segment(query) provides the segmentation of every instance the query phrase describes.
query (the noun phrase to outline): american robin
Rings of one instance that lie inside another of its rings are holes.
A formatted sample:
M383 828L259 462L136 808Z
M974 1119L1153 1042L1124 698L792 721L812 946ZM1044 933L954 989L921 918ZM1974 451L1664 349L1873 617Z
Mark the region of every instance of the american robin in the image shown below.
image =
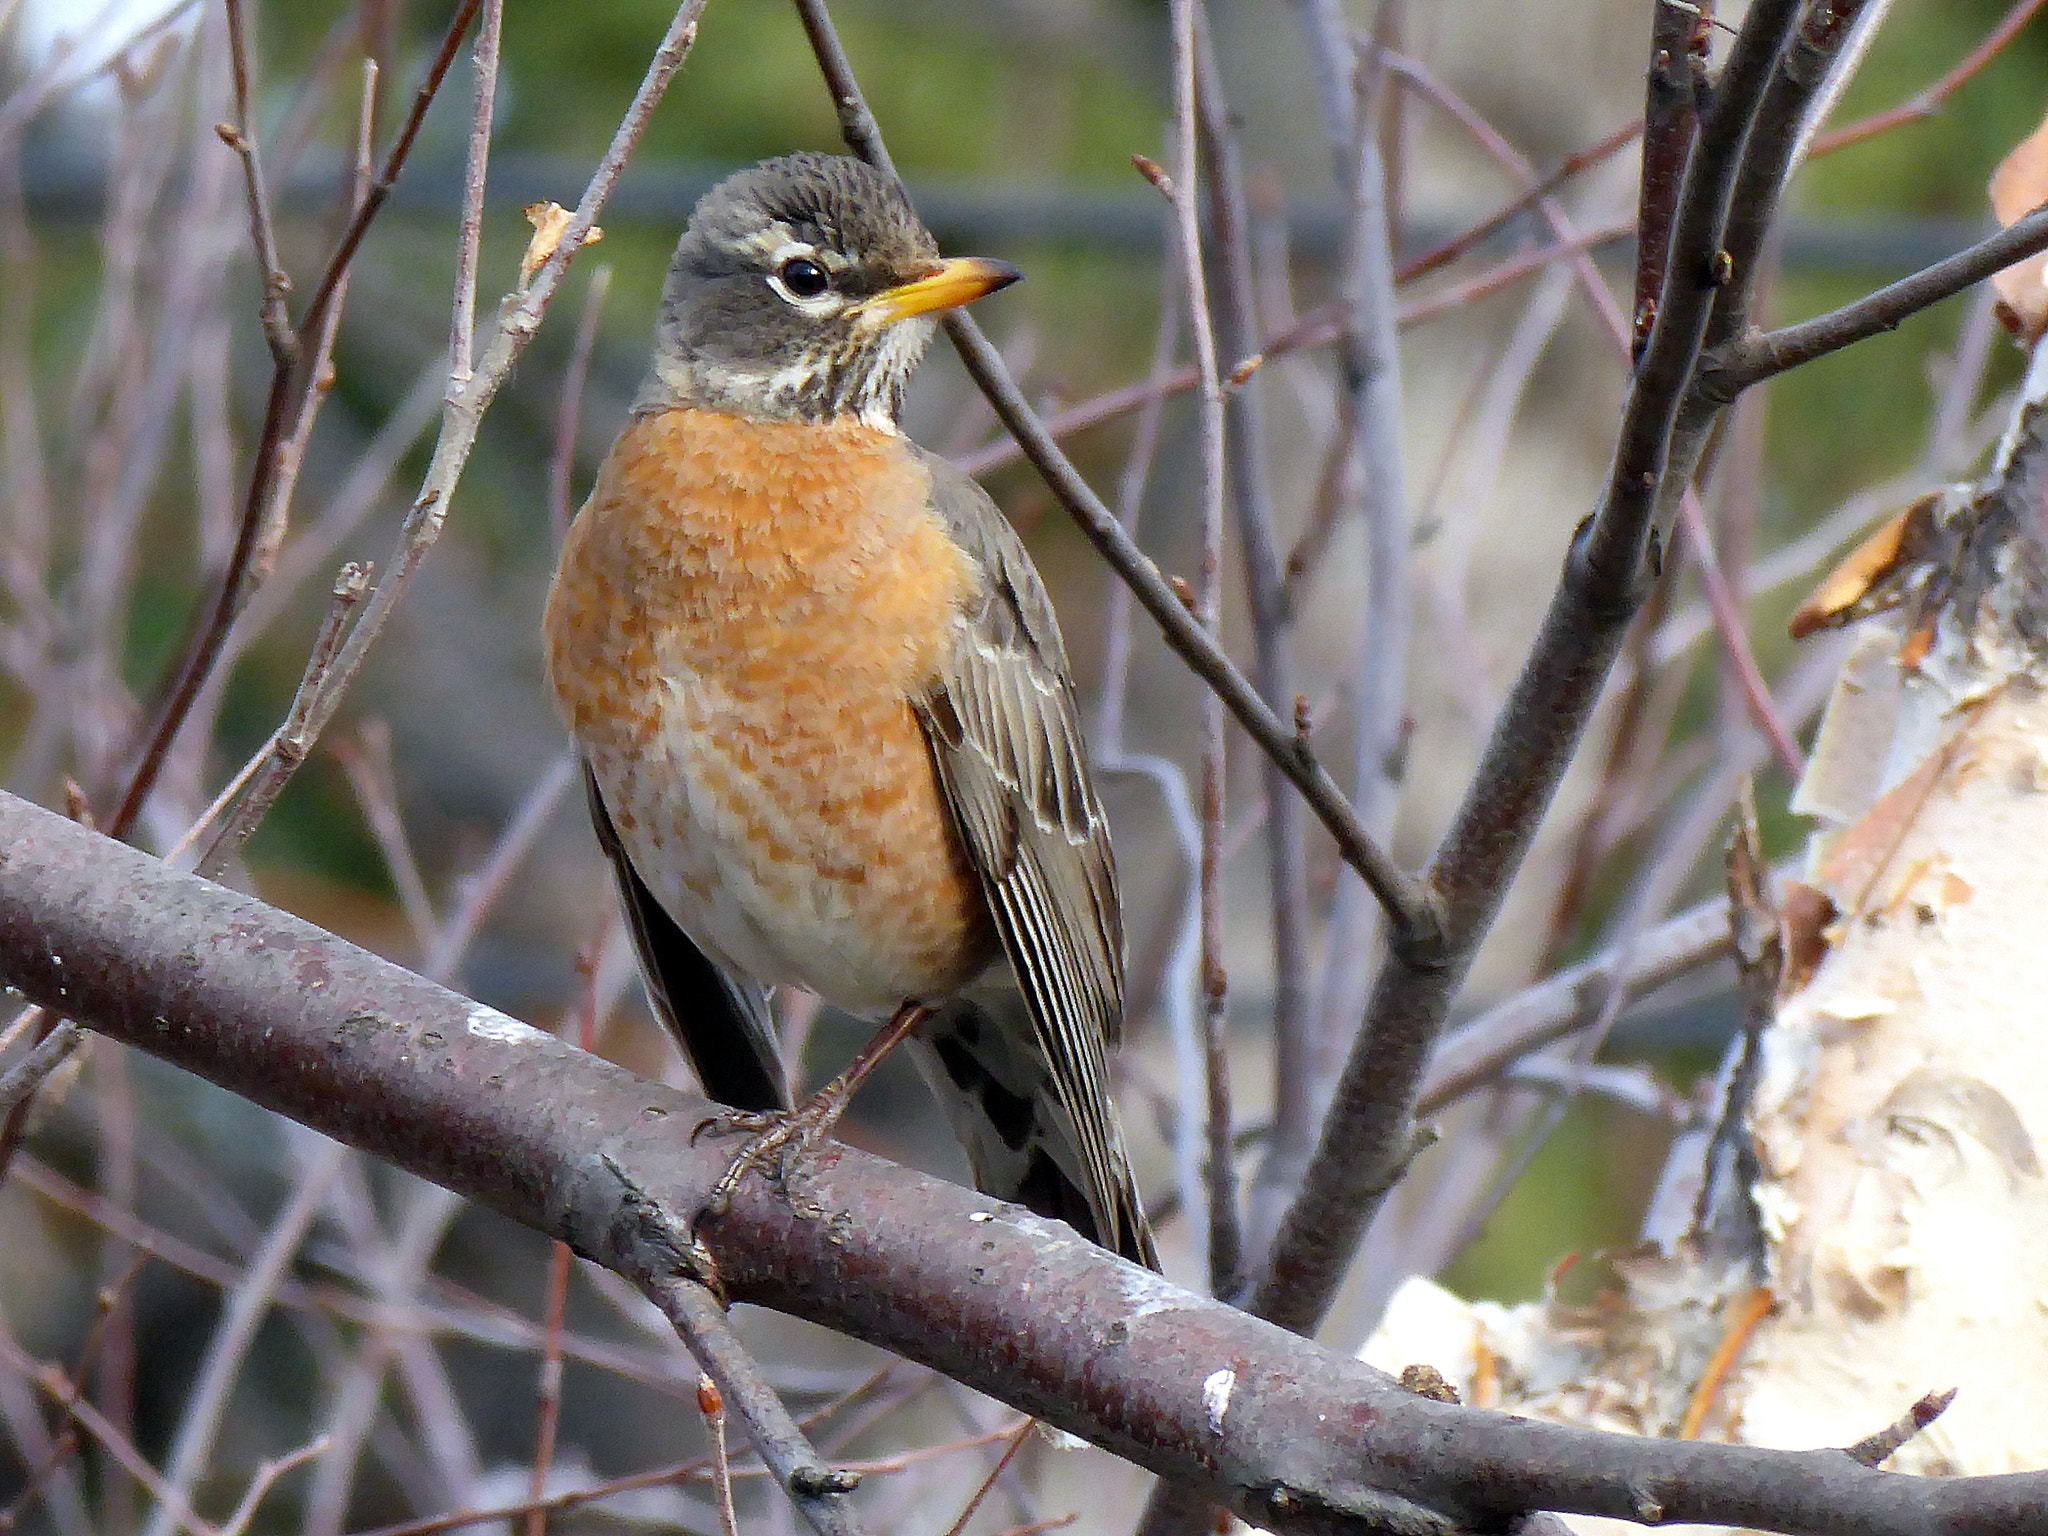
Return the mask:
M1108 1089L1104 1049L1118 1040L1123 1009L1122 923L1111 843L1085 758L1069 664L1048 596L1016 533L973 479L906 439L897 423L906 383L931 340L934 316L1015 281L1016 268L987 259L944 259L894 181L857 161L805 152L734 174L699 202L667 272L649 373L563 549L545 620L550 685L583 756L596 832L613 863L651 997L714 1100L768 1117L790 1110L766 989L796 982L857 1017L891 1021L851 1075L903 1035L947 1108L980 1189L1067 1221L1096 1243L1158 1268ZM835 1116L851 1087L845 1077L813 1103L809 1134Z

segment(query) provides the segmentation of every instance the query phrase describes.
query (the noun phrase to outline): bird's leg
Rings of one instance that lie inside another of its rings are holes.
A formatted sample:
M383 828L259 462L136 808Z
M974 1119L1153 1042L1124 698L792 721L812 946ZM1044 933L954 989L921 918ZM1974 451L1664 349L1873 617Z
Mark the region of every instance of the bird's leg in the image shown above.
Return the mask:
M925 1020L931 1010L921 1002L907 999L842 1072L790 1112L763 1116L723 1116L713 1123L759 1129L757 1134L740 1152L714 1187L705 1209L708 1214L722 1214L748 1170L758 1169L767 1173L790 1194L792 1202L806 1217L820 1214L814 1202L799 1202L791 1190L792 1174L800 1162L832 1128L845 1111L856 1091L882 1061Z

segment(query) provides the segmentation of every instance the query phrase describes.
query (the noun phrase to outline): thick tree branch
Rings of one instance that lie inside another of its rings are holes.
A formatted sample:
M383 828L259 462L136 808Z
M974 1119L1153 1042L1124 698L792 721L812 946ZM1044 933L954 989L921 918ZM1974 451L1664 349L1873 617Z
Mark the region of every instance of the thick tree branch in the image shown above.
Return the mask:
M659 1297L709 1260L726 1295L802 1316L898 1351L1186 1485L1276 1532L1446 1532L1497 1527L1533 1509L1593 1513L1646 1521L1702 1521L1821 1536L1999 1536L2047 1530L2048 1473L1927 1480L1870 1469L1838 1450L1794 1452L1640 1439L1542 1423L1416 1397L1363 1364L1168 1283L1017 1209L835 1145L817 1155L809 1191L827 1214L808 1219L759 1179L745 1182L726 1215L689 1228L732 1152L731 1138L690 1139L705 1103L653 1084L392 965L265 904L185 874L9 795L0 798L0 976L33 999L564 1241Z

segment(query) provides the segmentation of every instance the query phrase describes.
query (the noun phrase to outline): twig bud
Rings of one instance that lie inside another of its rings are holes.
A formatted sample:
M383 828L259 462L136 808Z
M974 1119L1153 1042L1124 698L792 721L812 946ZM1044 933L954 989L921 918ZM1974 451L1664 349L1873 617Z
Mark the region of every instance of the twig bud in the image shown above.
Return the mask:
M1173 180L1161 165L1144 155L1134 153L1131 157L1134 168L1170 201L1176 198L1176 189Z

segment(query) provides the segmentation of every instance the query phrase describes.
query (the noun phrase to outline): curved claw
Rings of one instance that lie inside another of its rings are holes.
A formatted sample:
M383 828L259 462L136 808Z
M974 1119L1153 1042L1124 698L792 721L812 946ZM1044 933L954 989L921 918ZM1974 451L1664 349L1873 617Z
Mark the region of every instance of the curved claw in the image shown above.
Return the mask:
M763 1133L771 1130L786 1117L784 1113L726 1110L706 1117L695 1124L689 1136L689 1145L694 1146L700 1137L708 1132L720 1134L735 1132Z
M734 1193L749 1171L761 1171L783 1192L797 1213L811 1219L823 1214L817 1202L800 1196L796 1190L802 1163L828 1131L836 1115L828 1117L818 1112L815 1102L784 1114L745 1117L761 1123L758 1133L738 1153L711 1191L701 1214L720 1217L729 1209ZM743 1117L733 1116L726 1124L736 1124Z

